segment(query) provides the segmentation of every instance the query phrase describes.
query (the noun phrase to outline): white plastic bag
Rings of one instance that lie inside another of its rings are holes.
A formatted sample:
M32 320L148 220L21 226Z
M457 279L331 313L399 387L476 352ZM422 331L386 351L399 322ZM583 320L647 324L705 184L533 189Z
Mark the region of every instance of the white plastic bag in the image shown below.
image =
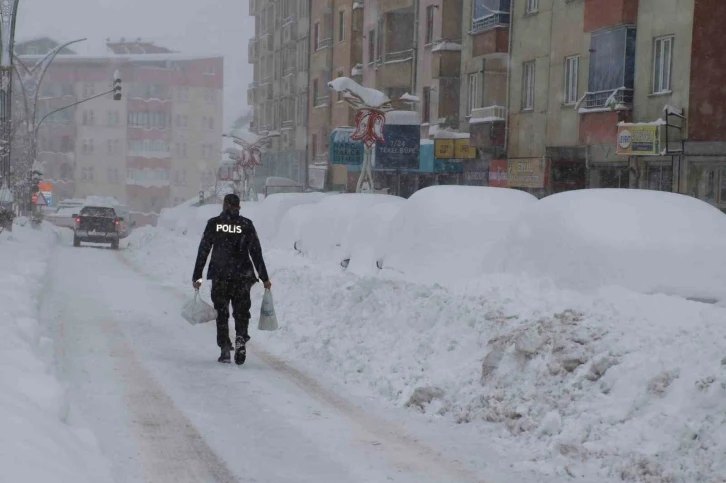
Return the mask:
M272 294L270 290L266 289L263 297L258 328L259 330L268 331L274 331L278 329L278 324L276 314L274 308Z
M201 298L197 289L194 298L185 303L182 310L182 317L188 322L193 325L200 324L216 320L217 313L215 309Z

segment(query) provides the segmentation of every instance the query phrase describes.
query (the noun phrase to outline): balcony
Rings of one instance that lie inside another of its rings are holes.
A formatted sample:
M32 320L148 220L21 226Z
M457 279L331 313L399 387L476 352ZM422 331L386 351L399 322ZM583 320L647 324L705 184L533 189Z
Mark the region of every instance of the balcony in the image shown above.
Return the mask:
M588 112L607 111L618 111L631 109L633 101L633 89L623 88L619 88L615 90L609 90L594 92L587 92L575 107L580 113L584 114Z
M295 124L294 120L287 120L282 122L282 129L285 130L293 129Z
M257 38L251 38L248 42L248 63L253 64L258 61L259 57L259 50L258 48L259 42Z
M460 74L461 60L461 44L456 42L444 41L439 41L432 47L432 78L458 78Z
M282 44L285 45L293 43L297 40L297 28L298 24L296 15L293 15L286 18L283 22L281 30L282 30Z
M257 87L257 82L253 82L248 85L247 95L247 99L248 105L253 105L255 102L255 90Z
M469 120L469 130L473 146L493 154L503 154L505 141L506 123L508 112L505 107L495 105L472 110Z
M249 0L249 14L250 16L254 16L256 15L257 5L257 0ZM261 1L263 0L259 0Z
M376 85L378 89L383 89L393 87L397 87L410 86L412 73L412 50L402 50L383 54L376 62Z
M414 0L386 0L379 3L378 8L380 13L384 14L388 12L392 12L398 10L409 8L414 6Z
M387 52L383 54L382 59L382 63L387 64L391 63L404 62L412 60L413 56L413 50L411 49L395 52Z
M332 38L325 38L327 39L322 39L318 41L316 47L316 51L319 51L328 48L332 47Z
M315 99L314 106L316 108L329 107L331 98L328 94L327 96L319 96Z
M584 32L592 32L598 30L615 27L620 25L637 23L638 4L638 0L589 0L585 2L584 21Z

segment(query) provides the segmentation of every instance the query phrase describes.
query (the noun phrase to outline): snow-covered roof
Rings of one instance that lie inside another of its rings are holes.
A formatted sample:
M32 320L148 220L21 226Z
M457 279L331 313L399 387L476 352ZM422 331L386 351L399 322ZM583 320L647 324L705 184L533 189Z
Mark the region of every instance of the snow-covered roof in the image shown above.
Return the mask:
M329 87L338 92L343 92L348 91L358 96L369 106L374 108L379 107L388 102L390 102L390 98L382 92L375 89L364 87L348 77L339 77L328 83Z
M75 55L65 54L56 56L54 62L78 62L99 61L116 60L121 61L126 60L134 62L153 61L188 61L218 58L223 58L222 54L199 55L168 53L160 54L116 54L94 55ZM46 55L19 55L18 57L22 59L37 60L41 60Z

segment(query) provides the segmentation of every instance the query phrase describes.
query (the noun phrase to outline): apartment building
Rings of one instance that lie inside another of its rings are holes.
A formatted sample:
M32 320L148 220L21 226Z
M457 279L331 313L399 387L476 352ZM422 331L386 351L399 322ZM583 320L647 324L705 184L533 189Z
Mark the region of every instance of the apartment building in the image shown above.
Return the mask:
M573 2L562 0L529 0L515 3L512 18L512 38L508 156L509 186L520 187L541 195L571 189L617 187L672 191L692 195L726 210L726 170L725 118L721 90L724 54L710 42L719 31L719 24L726 16L726 7L717 1L671 0L632 0ZM640 152L624 149L635 131L645 141ZM627 130L625 138L618 136Z
M37 111L40 118L53 110L110 90L114 71L119 70L123 83L123 100L115 102L110 94L59 112L47 118L38 131L38 157L45 179L53 184L53 201L92 195L113 196L130 209L132 221L140 225L154 224L161 210L193 197L202 189L213 184L221 149L223 90L223 58L184 55L139 39L132 41L107 41L108 55L84 56L66 53L56 56L41 85ZM58 43L32 41L27 44L16 44L19 60L32 65Z
M248 62L253 65L253 82L249 85L247 93L248 104L253 106L254 116L250 129L256 134L263 136L273 132L280 132L280 137L274 140L262 156L263 165L256 170L257 191L261 192L266 176L278 176L288 178L301 183L306 182L307 147L308 93L310 52L310 0L249 0L250 15L255 16L255 34L248 43Z

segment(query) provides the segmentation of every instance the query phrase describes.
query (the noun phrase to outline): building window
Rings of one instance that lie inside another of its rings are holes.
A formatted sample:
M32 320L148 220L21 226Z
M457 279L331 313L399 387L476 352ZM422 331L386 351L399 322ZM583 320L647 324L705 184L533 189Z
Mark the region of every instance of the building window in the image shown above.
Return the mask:
M427 86L423 88L422 111L422 123L430 123L430 88L431 87Z
M339 11L338 20L338 29L339 39L338 37L339 42L341 42L345 40L345 11L340 10L342 11Z
M429 45L433 43L434 27L434 5L429 5L426 10L426 25L425 44Z
M648 165L648 189L653 190L671 192L673 187L673 173L672 166L660 165Z
M528 14L536 13L538 10L538 0L526 0L526 8L525 13Z
M653 79L653 93L667 93L671 91L671 75L673 55L673 48L674 36L668 36L655 39L654 44Z
M479 108L479 79L480 75L479 73L469 74L469 83L468 98L469 114L475 109Z
M535 79L535 61L531 61L523 64L522 94L522 110L534 110Z
M319 22L315 22L313 36L314 34L314 39L315 51L319 50L320 46L320 24Z
M83 86L83 97L86 98L90 97L94 95L95 95L95 87L93 83L85 83Z
M318 79L314 79L313 82L313 90L312 94L313 106L317 105L319 92L319 83Z
M338 91L337 94L337 102L342 102L343 100L343 93L340 91ZM344 72L342 71L338 71L337 76L338 77L342 77L344 76Z
M368 60L369 64L374 63L375 59L376 35L376 30L370 30L368 36Z
M579 64L579 56L572 56L565 59L565 105L571 105L576 103L578 99L578 86Z
M584 108L602 108L613 99L619 104L632 104L635 68L635 47L636 29L631 27L620 27L614 29L593 33L591 38L588 91Z
M318 149L317 137L317 134L312 134L311 137L311 141L312 153L314 157L317 153Z

